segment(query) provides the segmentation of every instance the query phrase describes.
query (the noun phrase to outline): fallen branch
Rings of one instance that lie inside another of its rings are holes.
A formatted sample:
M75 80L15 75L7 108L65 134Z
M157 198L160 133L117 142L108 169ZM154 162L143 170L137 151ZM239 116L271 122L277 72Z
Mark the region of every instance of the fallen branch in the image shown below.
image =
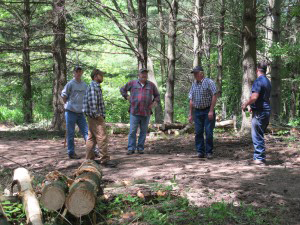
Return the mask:
M22 201L28 224L37 225L42 225L42 213L37 199L34 191L31 184L31 179L28 170L24 168L17 168L14 172L12 188L16 184L18 184L18 187L19 195L22 199Z

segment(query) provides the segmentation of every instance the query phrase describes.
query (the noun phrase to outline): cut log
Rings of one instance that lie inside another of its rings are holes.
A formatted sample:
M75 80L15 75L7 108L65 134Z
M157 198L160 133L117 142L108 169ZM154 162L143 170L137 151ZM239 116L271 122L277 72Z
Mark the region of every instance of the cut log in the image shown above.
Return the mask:
M28 224L37 225L42 225L42 213L37 199L35 193L32 188L30 175L27 169L23 168L17 168L14 172L13 181L13 185L18 183L19 195L22 199L22 201Z
M40 199L43 206L51 211L55 211L61 209L65 203L66 195L68 188L68 182L70 179L65 176L57 171L53 171L46 175L46 179L43 182L42 187L42 194L41 199Z
M232 127L233 127L234 123L234 120L228 120L224 121L216 122L215 126L219 128Z
M183 129L186 125L187 124L173 123L164 123L166 124L162 124L161 129L162 131L166 131L170 129L179 129L177 130Z
M0 205L0 224L3 225L7 225L11 224L8 222L8 218L7 218L5 213L2 207L1 202Z
M81 166L77 170L75 174L76 176L74 183L70 187L68 196L66 200L66 207L71 214L77 217L80 217L88 214L94 209L98 193L100 193L101 189L100 184L101 184L102 174L101 170L99 166L95 161L91 160L86 160L88 161L83 162Z

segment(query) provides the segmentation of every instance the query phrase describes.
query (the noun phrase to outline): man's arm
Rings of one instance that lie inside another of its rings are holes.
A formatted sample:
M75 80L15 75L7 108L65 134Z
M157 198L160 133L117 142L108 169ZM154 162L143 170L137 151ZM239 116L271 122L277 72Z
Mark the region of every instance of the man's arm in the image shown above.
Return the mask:
M217 100L217 93L213 95L211 103L210 110L208 114L208 116L209 120L213 120L214 118L214 108L216 104Z
M64 103L65 105L67 101L70 93L71 92L69 83L67 83L61 93L61 94L62 99Z
M122 88L121 86L120 92L123 97L127 100L130 100L130 96L128 95L128 91L130 91L132 84L132 82L130 82L126 83Z
M160 95L158 90L156 86L153 84L153 94L154 98L150 106L148 107L151 109L159 104L160 100Z
M192 118L193 104L192 99L190 99L189 106L189 115L188 119L190 123L192 123L193 117Z
M242 110L245 111L248 105L250 105L256 102L256 101L259 97L259 93L253 92L251 95L250 99L245 103L242 105Z

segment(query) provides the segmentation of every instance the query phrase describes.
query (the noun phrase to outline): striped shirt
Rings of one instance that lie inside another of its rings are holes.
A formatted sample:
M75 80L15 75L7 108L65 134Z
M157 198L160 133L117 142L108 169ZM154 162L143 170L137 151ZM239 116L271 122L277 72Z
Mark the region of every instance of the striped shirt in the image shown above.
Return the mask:
M202 81L199 82L195 81L192 83L192 86L189 93L189 99L192 100L193 106L193 107L198 109L202 109L210 107L213 95L214 95L217 93L217 89L215 84L214 81L208 78L203 78Z
M83 101L83 112L84 112L86 116L93 118L98 118L96 117L103 116L101 117L105 118L105 106L102 93L102 90L100 86L96 81L92 81L88 87L85 93L85 95Z
M143 87L139 80L132 80L134 81L130 81L124 86L120 89L121 94L126 100L128 96L128 91L130 91L130 113L136 115L145 116L149 116L151 115L151 111L149 108L153 101L159 102L160 100L160 95L156 86L152 82L148 81L146 83Z

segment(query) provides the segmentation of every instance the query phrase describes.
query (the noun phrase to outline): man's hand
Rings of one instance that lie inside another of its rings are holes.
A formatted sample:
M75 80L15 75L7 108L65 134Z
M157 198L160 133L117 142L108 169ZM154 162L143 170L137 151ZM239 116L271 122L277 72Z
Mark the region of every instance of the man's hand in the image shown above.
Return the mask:
M247 106L247 103L244 103L241 107L242 111L244 111L245 112L247 108L248 104Z
M157 103L155 100L154 102L151 102L153 103L149 105L149 109L152 110L152 108L156 107Z
M193 119L192 114L189 114L188 120L191 124L193 121Z
M214 118L214 112L213 111L209 111L208 115L208 119L211 120L215 119Z
M130 100L130 96L127 96L126 98L129 102Z

